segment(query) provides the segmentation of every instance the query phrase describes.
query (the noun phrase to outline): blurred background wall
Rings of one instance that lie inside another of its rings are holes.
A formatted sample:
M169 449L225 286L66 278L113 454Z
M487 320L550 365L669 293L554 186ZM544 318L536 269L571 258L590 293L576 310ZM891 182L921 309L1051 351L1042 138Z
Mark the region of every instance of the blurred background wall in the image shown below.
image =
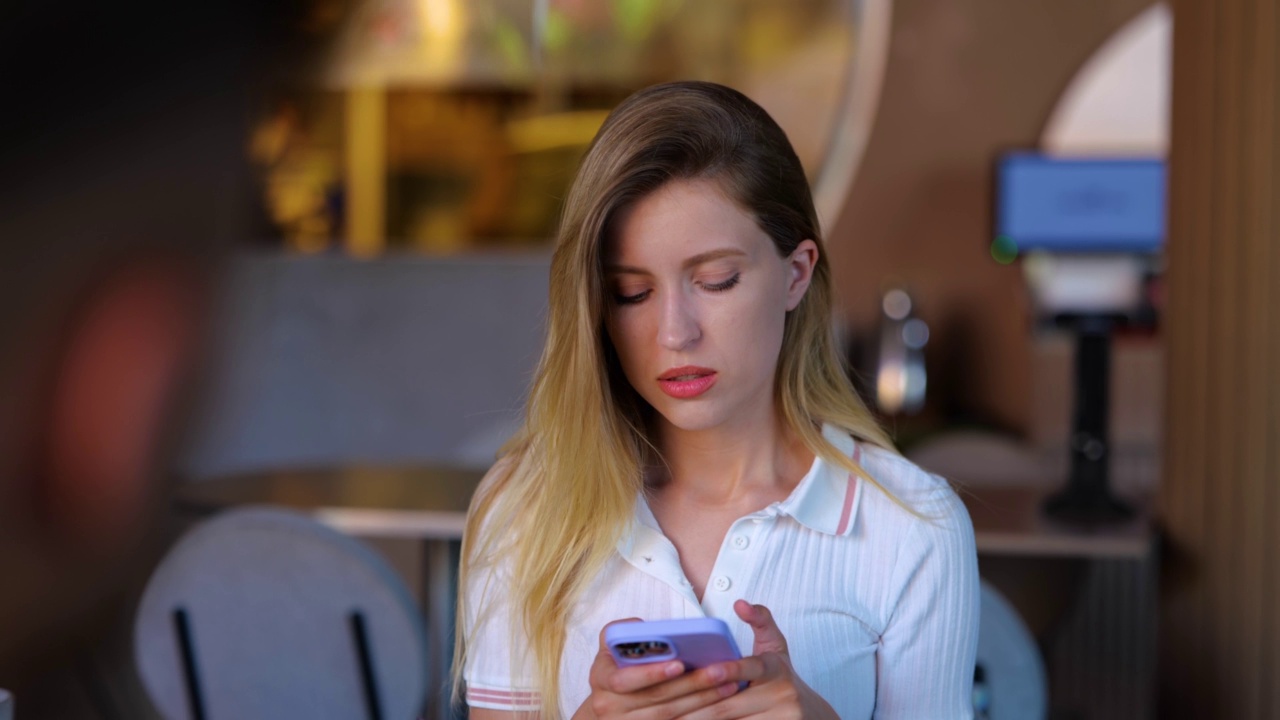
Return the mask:
M213 378L182 463L185 477L200 479L266 468L331 466L356 463L389 464L438 463L487 468L501 443L518 428L526 389L541 349L548 267L541 257L510 255L489 259L402 257L355 260L339 256L291 256L259 251L241 254L229 265L209 371Z
M992 261L993 159L1003 150L1036 148L1054 108L1075 73L1110 35L1151 4L1143 0L1089 0L1077 3L1046 0L898 0L894 4L892 35L877 115L864 156L845 205L830 232L830 251L844 311L857 328L869 328L879 310L878 296L891 284L906 285L915 297L921 315L936 331L930 340L931 379L946 415L1030 436L1037 421L1032 403L1034 375L1030 309L1020 269Z
M490 297L510 298L504 257L514 253L535 264L546 261L560 191L603 115L629 88L673 77L704 77L738 84L766 105L790 133L814 182L835 272L839 306L853 355L874 341L881 296L890 287L906 287L932 333L926 353L930 387L924 413L893 421L901 443L959 424L1008 433L1059 457L1070 401L1057 390L1069 369L1069 345L1036 337L1020 268L992 260L993 164L1002 150L1035 148L1071 77L1104 41L1151 3L1143 1L941 0L765 2L725 5L550 2L541 30L524 2L316 2L314 23L332 38L331 62L318 77L284 79L266 101L249 146L262 177L262 255L245 261L234 289L228 311L248 322L283 272L301 296L336 305L373 303L357 282L334 281L344 263L363 276L377 274L349 260L331 259L326 276L288 268L289 259L327 252L348 258L384 256L377 267L390 268L403 257L420 269L461 254L474 272L465 292L399 296L395 312L429 334L431 314L476 311L498 323L476 352L532 358L527 343L507 349L501 313L488 311ZM195 468L231 467L229 426L245 423L231 403L223 403L197 439ZM1118 424L1141 448L1144 484L1153 484L1158 442L1155 413ZM412 325L385 324L386 338L429 385L444 376L396 336ZM1158 345L1141 347L1136 370L1121 362L1117 375L1158 377ZM376 346L375 327L348 338L337 329L325 336L330 343ZM373 383L380 368L351 361L343 370ZM309 327L326 314L295 303L299 322ZM500 407L468 404L475 412L510 411L507 392ZM452 56L431 33L454 32ZM276 327L289 328L285 309L271 309ZM541 65L520 59L537 50L547 58ZM603 47L613 48L594 66L585 62ZM713 30L720 40L695 41ZM307 378L284 372L282 382ZM1150 390L1139 399L1154 408Z
M1161 645L1161 710L1171 717L1280 717L1280 542L1280 321L1274 287L1280 276L1280 226L1275 219L1280 190L1280 118L1275 107L1280 88L1280 8L1267 0L1227 0L1213 3L1175 2L1173 133L1171 139L1168 356L1169 362L1166 468L1161 487L1161 518L1166 537Z

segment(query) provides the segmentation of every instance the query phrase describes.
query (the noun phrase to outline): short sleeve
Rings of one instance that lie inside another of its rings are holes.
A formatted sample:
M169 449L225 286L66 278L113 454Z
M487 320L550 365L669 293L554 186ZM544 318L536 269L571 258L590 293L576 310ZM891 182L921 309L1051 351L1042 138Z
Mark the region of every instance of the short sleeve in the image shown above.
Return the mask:
M972 717L972 686L977 646L979 591L976 549L972 525L962 502L942 479L923 504L914 505L924 517L915 520L899 555L891 586L898 597L882 638L878 659L876 714L877 720L927 718L960 720Z
M515 712L538 711L541 704L531 673L533 666L528 650L529 644L523 628L515 626L510 610L509 573L503 564L470 570L467 580L463 628L466 653L463 674L466 702L469 706Z

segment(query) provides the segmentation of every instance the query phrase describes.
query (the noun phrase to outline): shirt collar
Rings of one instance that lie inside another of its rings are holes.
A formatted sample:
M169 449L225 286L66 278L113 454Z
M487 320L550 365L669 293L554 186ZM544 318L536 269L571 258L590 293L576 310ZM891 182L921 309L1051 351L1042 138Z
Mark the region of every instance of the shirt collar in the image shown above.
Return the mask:
M845 468L831 464L821 457L816 457L812 467L787 499L780 504L779 511L790 516L806 527L825 534L846 536L852 533L862 492L862 485L857 476L848 472ZM847 432L825 423L821 434L842 454L858 463L861 459L861 447Z
M639 570L665 583L696 606L700 604L685 576L680 563L677 550L661 530L642 494L637 497L632 520L619 539L616 547L620 556Z
M832 465L820 457L816 457L808 472L786 500L760 512L786 514L810 529L827 534L846 536L852 534L862 493L862 485L857 476L849 473L842 467ZM632 522L619 539L617 549L622 556L630 561L640 555L649 558L666 553L664 538L652 513L641 495L637 500ZM823 437L847 457L851 457L856 464L861 461L861 447L847 432L825 423L822 429Z

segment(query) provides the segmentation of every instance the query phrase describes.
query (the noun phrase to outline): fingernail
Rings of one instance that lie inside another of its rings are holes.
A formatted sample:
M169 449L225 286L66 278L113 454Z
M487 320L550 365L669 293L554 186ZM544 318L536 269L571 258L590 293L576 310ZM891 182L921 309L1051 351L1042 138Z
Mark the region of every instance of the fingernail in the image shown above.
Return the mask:
M664 668L664 672L667 677L675 677L683 673L684 669L682 663L677 661L670 663Z
M738 688L738 684L730 682L721 685L717 688L718 694L722 697L727 697L734 694Z
M707 676L713 681L718 682L722 680L726 677L726 671L722 666L714 665L707 669Z

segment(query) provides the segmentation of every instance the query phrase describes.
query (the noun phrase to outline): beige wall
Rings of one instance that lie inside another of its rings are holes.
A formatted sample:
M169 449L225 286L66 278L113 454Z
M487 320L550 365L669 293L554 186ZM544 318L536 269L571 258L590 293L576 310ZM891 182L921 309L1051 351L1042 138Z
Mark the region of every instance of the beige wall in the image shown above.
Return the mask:
M1173 122L1171 134L1167 351L1168 363L1165 471L1161 489L1160 518L1165 535L1161 608L1161 718L1280 718L1280 484L1280 295L1280 218L1275 210L1280 199L1280 8L1275 0L1175 1Z
M915 294L923 316L935 330L929 358L931 379L949 407L1019 432L1028 432L1032 378L1027 311L1020 273L1014 266L999 266L989 256L992 160L1000 149L1034 147L1057 99L1077 69L1109 35L1151 3L1146 0L895 0L890 51L877 119L848 202L830 234L830 251L843 310L858 330L865 330L874 317L877 296L888 283L905 283Z

